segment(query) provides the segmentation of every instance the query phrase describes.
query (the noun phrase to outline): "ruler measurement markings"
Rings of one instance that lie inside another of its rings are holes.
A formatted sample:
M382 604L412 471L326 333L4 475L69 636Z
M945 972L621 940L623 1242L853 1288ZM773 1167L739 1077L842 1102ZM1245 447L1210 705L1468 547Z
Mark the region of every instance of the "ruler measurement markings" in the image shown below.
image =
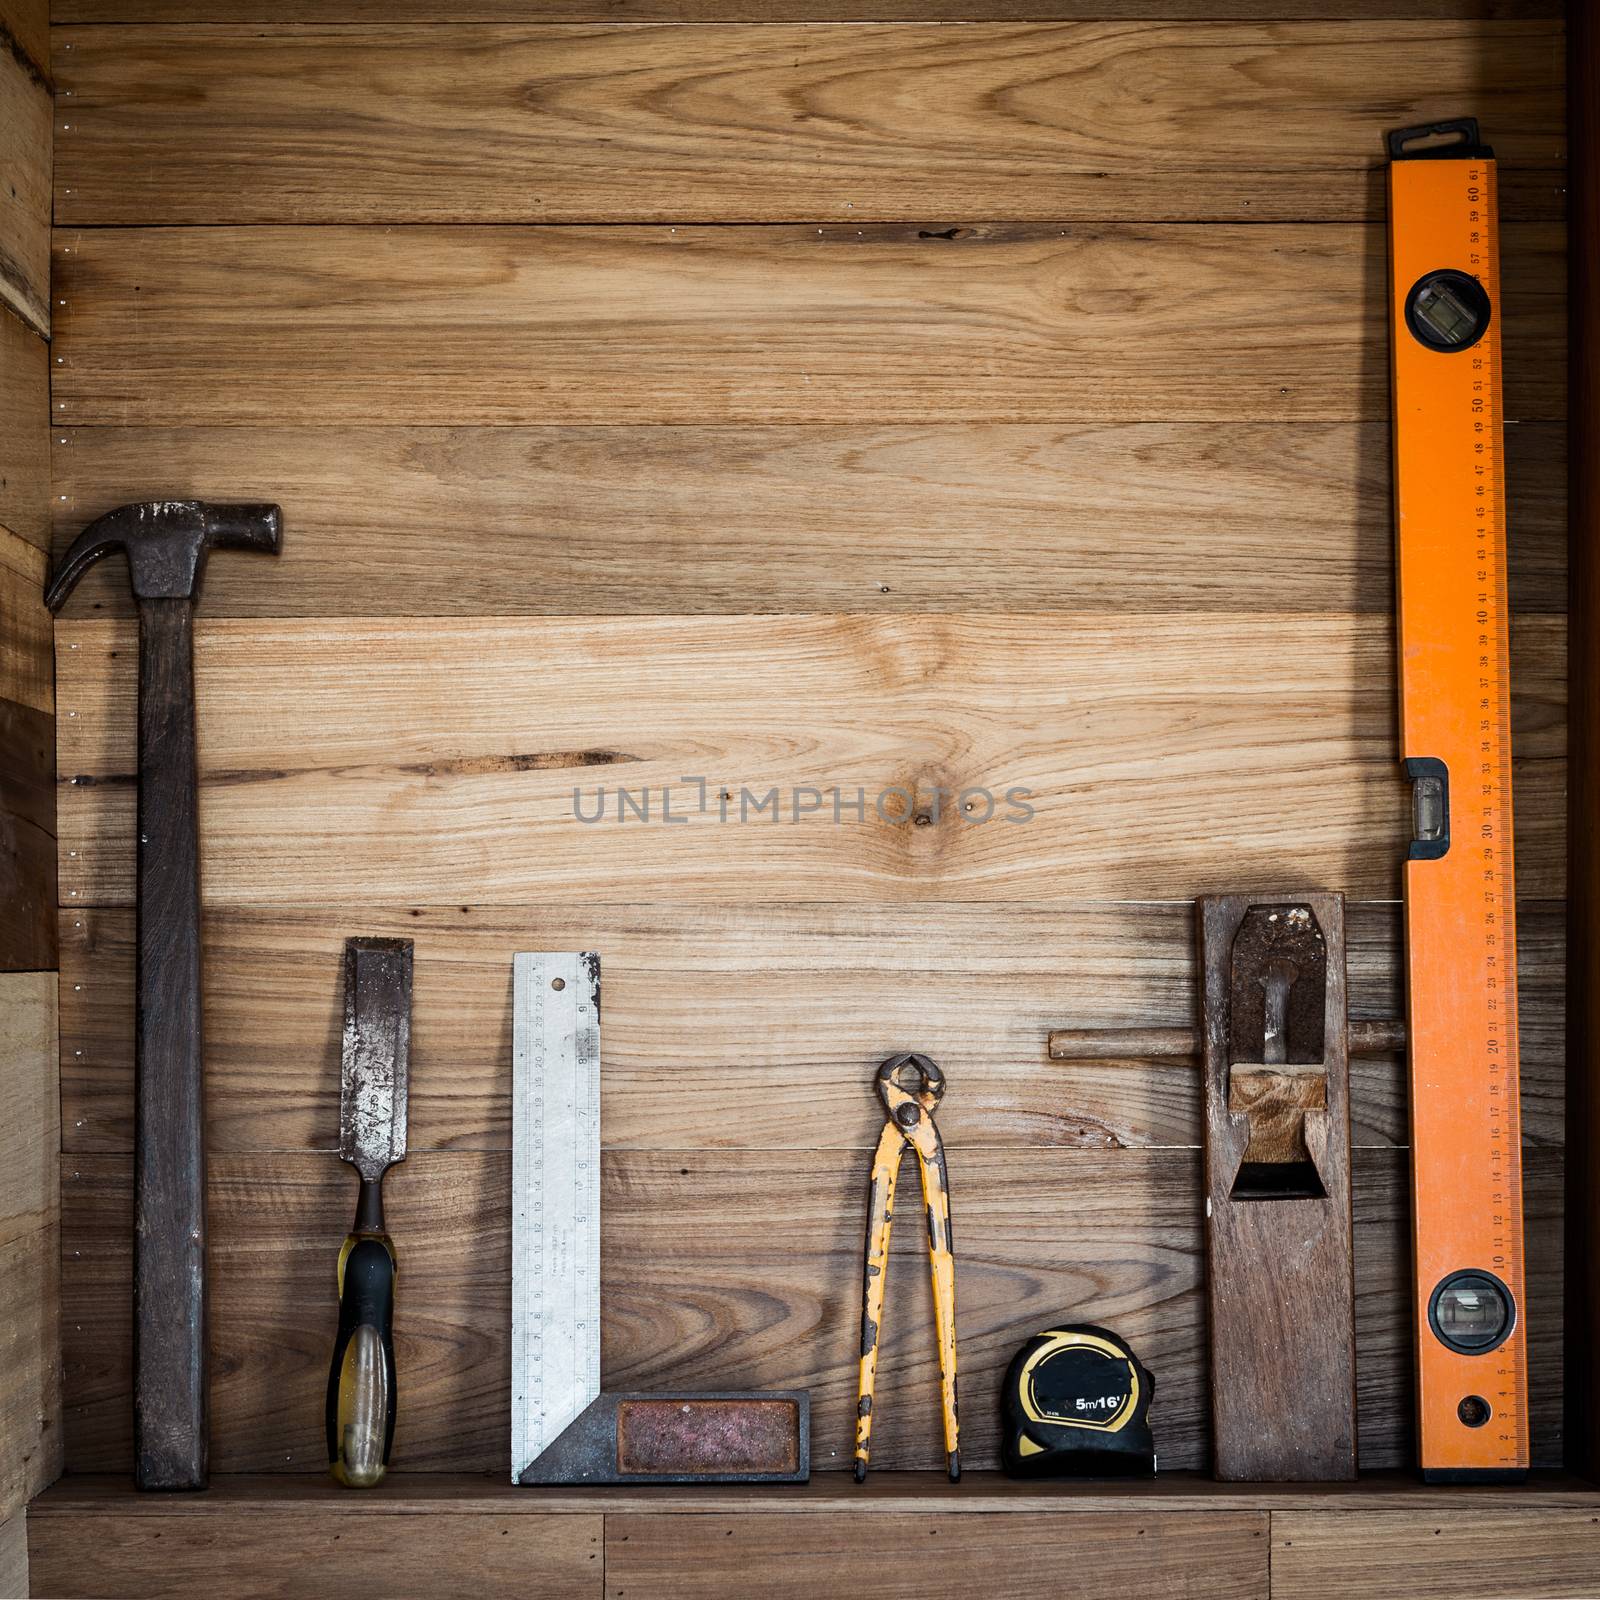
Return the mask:
M513 1181L516 1191L512 1285L515 1353L512 1480L543 1453L599 1392L599 1103L598 958L589 955L517 953L514 965Z
M1462 837L1437 860L1413 860L1407 870L1408 967L1419 1049L1412 1059L1422 1465L1428 1470L1523 1468L1526 1464L1515 933L1509 664L1493 165L1481 149L1464 158L1414 161L1399 153L1391 166L1397 482L1400 518L1401 626L1405 755L1458 761ZM1432 1330L1428 1296L1447 1274L1477 1268L1492 1270L1511 1292L1515 1320L1502 1343L1488 1355L1457 1354ZM1426 314L1424 290L1455 274L1475 279L1490 315L1455 349L1418 324ZM1475 1433L1456 1401L1471 1392L1494 1395L1494 1426Z

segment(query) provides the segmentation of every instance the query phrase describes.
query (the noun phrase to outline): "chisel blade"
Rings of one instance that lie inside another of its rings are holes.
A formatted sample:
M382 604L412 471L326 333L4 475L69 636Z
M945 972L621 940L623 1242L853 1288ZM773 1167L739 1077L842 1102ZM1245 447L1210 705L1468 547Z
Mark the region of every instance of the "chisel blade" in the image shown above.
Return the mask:
M388 1166L405 1158L407 1137L407 1105L413 946L409 939L351 938L345 944L345 1000L340 1138L340 1158L353 1164L364 1179L376 1180Z

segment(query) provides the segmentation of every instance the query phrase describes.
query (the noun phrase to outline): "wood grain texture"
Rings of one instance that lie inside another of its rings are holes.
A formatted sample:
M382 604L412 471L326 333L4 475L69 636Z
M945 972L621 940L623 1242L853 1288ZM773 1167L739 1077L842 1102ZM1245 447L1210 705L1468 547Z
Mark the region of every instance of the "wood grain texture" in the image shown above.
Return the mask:
M0 303L0 525L43 548L50 546L49 356L45 341Z
M490 1600L578 1600L603 1594L602 1515L531 1516L467 1513L444 1522L426 1515L383 1517L339 1515L320 1509L265 1508L243 1519L114 1514L94 1519L92 1538L68 1519L43 1519L30 1524L29 1550L35 1592L53 1596L204 1597L208 1600L322 1600L331 1593L380 1592L397 1600L428 1600L442 1593L469 1593Z
M54 1222L0 1247L0 1455L0 1512L10 1517L21 1511L32 1497L62 1473L63 1449L60 1234Z
M291 902L523 904L542 899L901 900L1172 899L1292 873L1361 898L1394 895L1408 808L1394 756L1393 645L1388 619L1260 615L1247 617L949 616L209 623L197 629L204 879L210 905ZM89 621L57 626L63 904L127 903L132 891L133 637L125 624ZM1529 899L1554 895L1563 879L1563 629L1560 619L1522 618L1513 640L1519 883ZM618 791L649 788L654 821L617 820ZM794 819L791 789L818 790L817 808ZM772 789L784 818L751 808ZM662 822L662 786L685 823ZM1031 789L1032 820L1005 794ZM704 812L688 773L709 779ZM867 821L844 809L863 789Z
M54 713L53 621L42 600L49 566L49 554L0 525L0 698L41 712Z
M12 1600L23 1600L30 1594L26 1522L26 1513L20 1511L0 1523L0 1595Z
M997 219L1381 219L1383 132L1453 116L1467 103L1493 135L1506 180L1505 215L1561 214L1563 141L1563 31L1554 23L1430 23L933 25L628 27L112 28L63 30L56 191L58 224L446 222L921 222L947 216Z
M0 698L0 971L39 971L56 966L57 850L55 764L55 720L48 712Z
M1105 18L1214 20L1219 0L469 0L459 5L447 0L268 0L58 0L51 9L55 22L301 23L426 22L611 22L623 20L692 21L743 20L760 21L859 20L979 21L1101 19ZM1228 16L1301 19L1492 18L1558 18L1564 15L1563 0L1226 0Z
M635 1388L811 1388L814 1471L850 1462L865 1150L831 1153L610 1151L602 1156L604 1382ZM1200 1467L1207 1455L1198 1158L1190 1151L1004 1150L951 1144L965 1456L978 1470L996 1464L997 1384L1020 1339L1068 1311L1116 1326L1159 1378L1152 1424L1167 1468ZM332 1263L344 1234L353 1186L334 1155L217 1155L211 1163L214 1471L325 1471L321 1415L335 1304ZM396 1320L401 1402L394 1471L503 1471L509 1376L509 1156L416 1151L386 1179L386 1208L403 1275ZM63 1253L68 1462L71 1471L124 1471L129 1458L129 1159L85 1155L63 1165ZM1357 1313L1363 1466L1397 1466L1410 1455L1406 1172L1394 1152L1361 1152L1356 1163ZM887 1469L942 1463L927 1273L915 1230L903 1230L892 1266L873 1455ZM1530 1255L1529 1321L1535 1462L1559 1458L1559 1152L1533 1151L1526 1165Z
M0 27L14 45L42 75L48 75L50 64L50 27L51 21L49 0L0 0Z
M1275 1600L1346 1600L1352 1595L1403 1593L1417 1600L1454 1600L1463 1571L1477 1572L1482 1592L1525 1600L1575 1600L1592 1592L1600 1560L1600 1521L1590 1510L1559 1510L1529 1514L1501 1510L1421 1515L1389 1510L1357 1515L1296 1511L1275 1512L1272 1519L1272 1594Z
M206 499L279 501L291 532L269 575L248 563L215 562L205 576L204 614L211 617L1081 609L1212 612L1254 609L1267 570L1277 610L1388 612L1393 599L1392 499L1385 423L1077 426L449 428L62 428L52 435L57 558L84 524L129 500L169 498L177 489ZM1532 423L1507 429L1508 477L1516 509L1509 592L1515 610L1559 612L1566 608L1564 430ZM101 563L82 579L64 614L132 614L120 564Z
M1148 1516L1024 1514L982 1518L951 1516L932 1509L919 1516L846 1515L827 1525L775 1511L730 1517L623 1515L606 1518L606 1594L609 1600L693 1600L736 1593L761 1600L808 1600L815 1595L851 1593L864 1572L872 1571L872 1593L886 1600L935 1600L978 1593L1046 1593L1061 1600L1096 1600L1124 1589L1151 1597L1184 1596L1199 1600L1258 1600L1267 1593L1269 1550L1267 1514L1229 1513Z
M0 1516L22 1524L22 1512L30 1497L56 1478L61 1470L63 1432L61 1427L59 1129L55 972L0 972L0 1204ZM4 1540L0 1539L0 1574L9 1569ZM27 1593L2 1586L0 1594Z
M56 975L52 972L0 972L0 1180L0 1517L17 1520L30 1497L59 1475L62 1449L59 1311L59 1230ZM7 1570L7 1556L0 1542L0 1572Z
M58 1152L60 1140L58 1085L57 976L54 972L0 972L0 1103L5 1109L0 1125L0 1248L52 1228L58 1215Z
M19 43L13 49L9 31L0 29L0 152L4 158L6 180L0 184L0 303L21 317L36 332L48 335L50 328L50 267L51 163L53 104L50 82L41 67Z
M217 1152L332 1151L338 1127L340 950L347 934L413 938L417 952L410 1148L508 1150L511 1067L510 955L516 948L600 949L605 961L603 1120L610 1148L868 1149L881 1123L880 1105L864 1088L871 1065L905 1048L923 1048L950 1071L955 1085L939 1116L952 1144L1089 1147L1199 1146L1199 1072L1196 1062L1045 1061L1045 1034L1064 1015L1090 1025L1136 1015L1176 1023L1194 1010L1189 907L1170 906L569 905L526 907L219 908L207 919L205 989L208 1139ZM114 908L62 916L62 1099L65 1149L78 1154L132 1151L133 912ZM1528 1145L1560 1145L1563 1130L1562 919L1558 905L1519 906L1522 1132ZM1399 908L1391 904L1350 907L1351 1003L1357 1016L1399 1013ZM1406 1143L1404 1068L1395 1058L1352 1062L1354 1141L1364 1146ZM785 1092L734 1096L727 1086L739 1074Z
M68 230L58 232L53 420L76 425L750 423L926 424L933 421L1372 420L1388 405L1382 229L1366 225L974 225L958 217L924 226L255 228ZM1564 265L1559 225L1508 228L1503 243L1507 414L1525 420L1559 419L1564 401Z
M50 331L50 181L51 103L45 9L29 0L8 0L0 9L0 276L0 1102L6 1110L0 1138L0 1519L0 1581L7 1594L28 1594L23 1506L62 1470L58 1151L59 1127L56 979L51 971L19 971L54 965L54 774L50 624L39 605L48 536L48 371L41 333Z

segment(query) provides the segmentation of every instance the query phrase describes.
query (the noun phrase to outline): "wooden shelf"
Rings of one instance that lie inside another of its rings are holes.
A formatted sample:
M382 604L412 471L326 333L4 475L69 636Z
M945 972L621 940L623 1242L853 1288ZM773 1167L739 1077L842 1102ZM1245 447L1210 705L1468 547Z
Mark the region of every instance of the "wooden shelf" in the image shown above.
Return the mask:
M1310 1510L1320 1512L1511 1510L1586 1508L1600 1513L1600 1487L1560 1473L1535 1473L1524 1486L1432 1486L1401 1473L1369 1474L1353 1484L1225 1484L1191 1473L1174 1473L1143 1482L1014 1482L997 1473L973 1473L952 1486L940 1473L884 1472L857 1486L846 1472L825 1472L803 1485L546 1489L521 1488L483 1474L396 1474L376 1491L353 1493L316 1474L214 1476L209 1491L191 1495L140 1495L122 1475L66 1476L32 1502L29 1518L91 1515L98 1512L172 1517L309 1509L367 1515L390 1513L711 1513L833 1514L851 1512L939 1515L1050 1512L1143 1513Z
M394 1598L452 1593L560 1600L803 1600L848 1591L871 1569L876 1600L923 1600L1025 1592L1049 1569L1053 1596L1081 1600L1128 1594L1206 1600L1346 1600L1352 1595L1408 1593L1412 1600L1456 1600L1460 1564L1493 1563L1507 1597L1542 1600L1589 1592L1600 1563L1600 1495L1592 1485L1549 1473L1520 1486L1430 1487L1402 1474L1378 1474L1351 1485L1224 1485L1187 1473L1136 1484L1013 1483L995 1473L974 1473L955 1486L933 1473L881 1473L862 1486L832 1470L804 1485L537 1491L483 1475L398 1474L379 1490L352 1494L320 1475L218 1476L203 1495L139 1495L125 1477L67 1477L32 1502L27 1529L35 1592L59 1596L194 1596L198 1600L240 1600L265 1594L289 1600L374 1590ZM1442 1546L1447 1541L1454 1561L1426 1560ZM909 1558L883 1565L884 1552L899 1549Z

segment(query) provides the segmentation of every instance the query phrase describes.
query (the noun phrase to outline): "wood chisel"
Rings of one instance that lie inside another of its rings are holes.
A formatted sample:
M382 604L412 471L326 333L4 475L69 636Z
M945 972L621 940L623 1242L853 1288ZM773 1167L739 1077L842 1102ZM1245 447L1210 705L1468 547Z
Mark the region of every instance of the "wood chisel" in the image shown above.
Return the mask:
M355 1223L341 1250L338 1267L339 1319L326 1400L327 1443L332 1476L349 1487L373 1487L384 1478L393 1441L397 1405L393 1318L397 1261L383 1218L382 1181L387 1168L405 1158L413 947L406 939L353 938L346 942L340 1154L361 1176Z
M1413 784L1414 830L1405 877L1419 1451L1423 1475L1434 1481L1505 1479L1524 1475L1529 1462L1520 1139L1508 606L1495 162L1471 119L1402 130L1389 136L1390 285L1402 756Z

